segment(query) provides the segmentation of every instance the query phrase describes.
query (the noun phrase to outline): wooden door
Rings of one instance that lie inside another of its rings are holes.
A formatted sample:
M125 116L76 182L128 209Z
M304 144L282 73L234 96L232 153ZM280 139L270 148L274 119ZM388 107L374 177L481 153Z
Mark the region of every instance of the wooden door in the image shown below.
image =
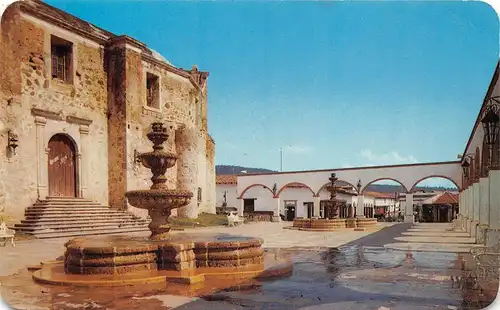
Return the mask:
M48 168L49 190L49 196L68 197L76 197L76 151L73 143L67 136L58 134L51 138L48 145L49 150L48 155Z
M295 218L295 206L287 206L286 209L287 207L286 215L287 221L293 221Z

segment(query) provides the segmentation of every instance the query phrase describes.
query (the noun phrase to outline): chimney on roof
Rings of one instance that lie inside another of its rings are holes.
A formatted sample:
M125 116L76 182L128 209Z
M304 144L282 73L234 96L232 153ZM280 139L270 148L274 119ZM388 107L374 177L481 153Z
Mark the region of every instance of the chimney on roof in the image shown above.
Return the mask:
M192 71L198 71L197 65L192 65Z

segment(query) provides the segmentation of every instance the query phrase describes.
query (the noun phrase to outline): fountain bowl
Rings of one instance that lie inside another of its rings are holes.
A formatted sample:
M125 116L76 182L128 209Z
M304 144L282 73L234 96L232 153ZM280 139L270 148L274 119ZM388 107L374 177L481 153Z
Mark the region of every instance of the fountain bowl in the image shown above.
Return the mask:
M170 210L186 206L190 201L193 196L193 193L189 191L176 189L150 189L146 190L135 190L126 192L126 196L130 204L137 208L151 210L155 209L158 210Z

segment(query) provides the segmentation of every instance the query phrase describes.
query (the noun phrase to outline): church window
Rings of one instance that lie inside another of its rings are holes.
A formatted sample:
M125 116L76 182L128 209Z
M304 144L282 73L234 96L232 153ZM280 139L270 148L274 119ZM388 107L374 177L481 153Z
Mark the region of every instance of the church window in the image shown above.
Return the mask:
M64 82L71 82L72 56L72 43L57 37L53 36L51 38L51 70L52 78L60 80Z

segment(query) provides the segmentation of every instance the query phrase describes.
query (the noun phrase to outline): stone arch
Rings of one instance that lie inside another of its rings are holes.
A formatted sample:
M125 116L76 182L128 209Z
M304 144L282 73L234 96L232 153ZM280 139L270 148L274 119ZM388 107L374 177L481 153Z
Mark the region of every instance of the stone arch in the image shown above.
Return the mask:
M317 191L315 195L316 197L319 196L319 195L321 191L322 190L327 186L331 184L331 182L327 182L329 183L326 183L320 187L318 191ZM355 186L351 183L350 182L339 179L339 180L335 181L338 182L342 182L347 184L353 187L356 192L357 192L357 190L356 186Z
M274 194L272 190L267 186L263 184L253 184L245 188L239 196L238 199L243 199L244 194L250 189L257 186L261 186L269 191L273 196L274 199Z
M371 181L362 187L361 193L363 193L367 187L376 182L386 180L390 180L395 182L401 185L405 191L405 193L407 193L409 192L405 185L401 182L400 181L393 178L387 177L381 177L383 178L378 178L374 180Z
M315 192L307 185L303 183L299 182L290 182L280 188L280 190L276 193L275 198L278 198L283 190L287 188L288 186L296 184L297 185L302 185L311 191L311 192L315 197Z
M410 190L410 192L413 192L418 184L419 183L427 179L434 178L442 178L447 180L451 182L456 186L459 191L461 190L461 188L454 180L449 177L442 175L431 175L422 178L416 181L413 185Z
M63 132L58 132L54 134L53 134L47 142L46 148L47 147L48 149L48 145L52 139L59 136L59 137L63 137L63 136L69 140L72 144L73 148L74 147L76 154L79 154L79 148L77 140L73 138L73 136L67 133Z

